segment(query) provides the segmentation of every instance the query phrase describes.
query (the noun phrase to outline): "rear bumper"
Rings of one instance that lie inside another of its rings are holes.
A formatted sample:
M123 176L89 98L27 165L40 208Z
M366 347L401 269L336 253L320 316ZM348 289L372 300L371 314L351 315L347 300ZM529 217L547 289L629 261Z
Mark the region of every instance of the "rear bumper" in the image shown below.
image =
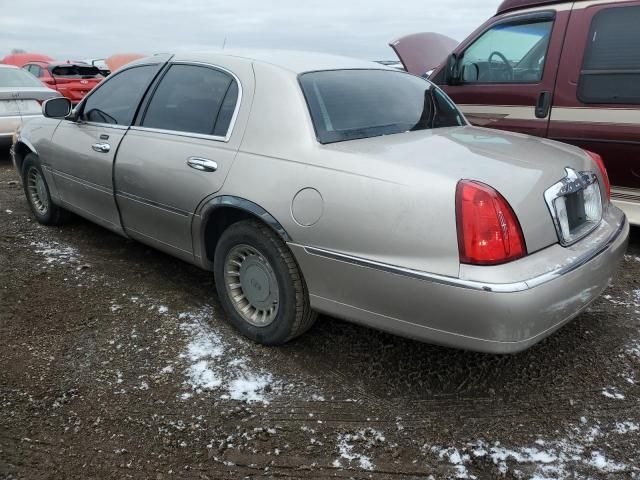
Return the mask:
M8 140L9 144L11 143L12 135L21 124L22 120L21 116L0 116L0 143Z
M382 330L423 341L459 348L494 353L514 353L530 347L575 317L595 300L608 285L626 249L630 227L621 211L611 205L597 230L569 248L555 245L505 266L491 267L475 267L461 272L465 278L453 278L408 271L403 273L392 268L344 258L311 248L292 244L292 249L301 267L309 288L312 307L319 311Z

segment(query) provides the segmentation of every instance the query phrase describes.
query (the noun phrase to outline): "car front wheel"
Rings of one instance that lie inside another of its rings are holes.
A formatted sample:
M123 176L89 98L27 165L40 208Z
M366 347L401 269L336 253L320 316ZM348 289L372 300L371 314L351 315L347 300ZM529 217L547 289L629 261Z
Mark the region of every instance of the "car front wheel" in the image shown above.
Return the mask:
M31 209L38 222L45 225L59 225L63 220L64 211L58 206L53 203L47 182L42 170L39 159L35 154L31 153L26 156L23 164L22 175L24 191L28 202Z
M286 245L278 235L259 221L249 220L235 223L225 230L216 247L214 262L214 274L217 291L222 304L228 314L232 324L243 334L256 342L267 345L277 345L282 344L304 333L314 322L316 314L311 310L306 285L296 261Z

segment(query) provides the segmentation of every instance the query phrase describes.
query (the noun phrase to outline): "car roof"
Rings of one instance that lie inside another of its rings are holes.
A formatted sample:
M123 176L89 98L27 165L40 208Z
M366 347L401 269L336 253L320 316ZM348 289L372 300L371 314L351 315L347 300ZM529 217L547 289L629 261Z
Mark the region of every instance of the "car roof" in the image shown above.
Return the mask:
M548 5L566 3L573 3L568 0L504 0L498 8L497 13L498 15L507 12L521 9L534 7ZM579 1L581 0L574 0Z
M347 69L365 69L396 70L375 62L348 57L315 52L287 50L253 50L249 51L241 50L222 50L215 52L179 53L172 57L171 61L198 61L208 63L214 63L222 56L240 58L248 61L267 64L290 71L296 74L313 71Z

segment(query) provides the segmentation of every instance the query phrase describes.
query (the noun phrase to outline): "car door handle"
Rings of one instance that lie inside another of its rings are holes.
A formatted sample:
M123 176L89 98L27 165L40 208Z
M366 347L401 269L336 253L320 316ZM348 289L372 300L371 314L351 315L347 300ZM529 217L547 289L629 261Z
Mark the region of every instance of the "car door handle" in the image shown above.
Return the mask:
M190 167L200 171L209 172L214 172L217 170L218 166L215 161L199 157L190 157L187 161L187 163Z
M539 95L535 109L535 116L540 119L547 118L551 106L551 102L552 98L551 92L547 91L542 91Z
M110 150L110 145L107 143L97 143L92 145L92 149L97 152L102 153L108 153Z

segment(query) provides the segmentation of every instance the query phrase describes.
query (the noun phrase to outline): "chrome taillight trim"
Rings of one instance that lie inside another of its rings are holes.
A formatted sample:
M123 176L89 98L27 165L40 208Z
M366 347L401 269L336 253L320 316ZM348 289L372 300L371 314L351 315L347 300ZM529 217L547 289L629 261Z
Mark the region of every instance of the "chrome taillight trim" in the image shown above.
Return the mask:
M591 185L596 184L602 201L602 191L595 173L588 171L578 172L570 167L565 167L566 176L544 192L545 201L552 217L559 241L562 246L568 246L577 242L593 231L601 221L604 210L604 204L603 206L600 217L597 221L586 222L583 229L569 240L565 239L555 205L555 200L562 197L584 190Z

